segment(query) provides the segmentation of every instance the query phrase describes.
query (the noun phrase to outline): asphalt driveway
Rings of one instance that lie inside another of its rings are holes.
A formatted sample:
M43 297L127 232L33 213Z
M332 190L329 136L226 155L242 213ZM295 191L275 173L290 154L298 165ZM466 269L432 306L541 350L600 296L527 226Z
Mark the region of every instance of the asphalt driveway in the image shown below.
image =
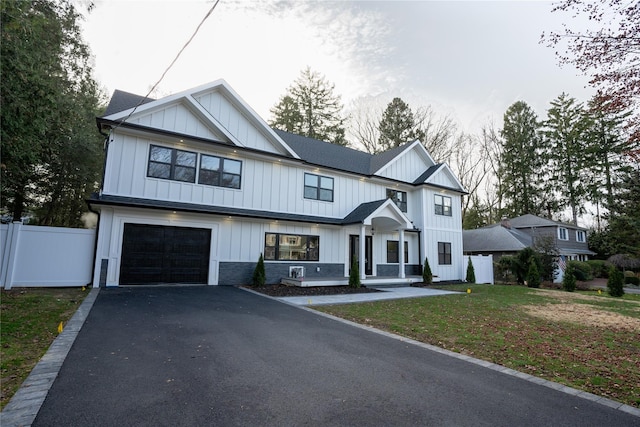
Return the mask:
M253 426L322 425L379 426L408 425L459 426L569 426L640 425L640 418L620 411L392 338L358 328L279 302L230 287L146 287L102 290L63 365L33 425L38 426L177 426L232 425Z

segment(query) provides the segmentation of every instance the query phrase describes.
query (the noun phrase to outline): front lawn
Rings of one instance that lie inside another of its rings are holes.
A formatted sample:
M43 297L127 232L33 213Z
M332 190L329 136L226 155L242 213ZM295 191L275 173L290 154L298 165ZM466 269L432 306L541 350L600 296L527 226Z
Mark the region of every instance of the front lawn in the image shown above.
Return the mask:
M90 291L79 288L15 288L9 291L2 290L0 297L0 339L1 343L0 356L1 387L0 408L4 408L11 398L39 360L44 354L58 334L58 327L61 321L65 325Z
M640 295L627 295L622 299L595 294L588 295L515 286L465 285L461 286L445 286L449 290L472 290L469 294L454 295L332 306L314 306L317 310L501 365L523 372L613 399L640 408Z

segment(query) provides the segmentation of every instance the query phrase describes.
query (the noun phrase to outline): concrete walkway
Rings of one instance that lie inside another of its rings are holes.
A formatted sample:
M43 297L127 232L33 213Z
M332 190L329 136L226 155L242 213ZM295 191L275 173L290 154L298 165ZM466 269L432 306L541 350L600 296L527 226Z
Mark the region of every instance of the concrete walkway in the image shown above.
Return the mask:
M460 294L460 292L456 292L415 287L400 287L378 288L373 287L381 292L336 295L283 297L277 298L278 300L296 305L311 306L315 305L342 304L408 298L424 297L431 296L454 294Z

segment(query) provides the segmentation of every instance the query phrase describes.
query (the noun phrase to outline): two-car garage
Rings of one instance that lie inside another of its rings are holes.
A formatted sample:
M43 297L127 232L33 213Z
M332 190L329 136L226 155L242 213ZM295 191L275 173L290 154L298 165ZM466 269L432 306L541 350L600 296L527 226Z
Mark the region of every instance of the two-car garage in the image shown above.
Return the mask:
M119 281L120 285L186 284L208 284L211 241L212 229L143 224L124 223Z

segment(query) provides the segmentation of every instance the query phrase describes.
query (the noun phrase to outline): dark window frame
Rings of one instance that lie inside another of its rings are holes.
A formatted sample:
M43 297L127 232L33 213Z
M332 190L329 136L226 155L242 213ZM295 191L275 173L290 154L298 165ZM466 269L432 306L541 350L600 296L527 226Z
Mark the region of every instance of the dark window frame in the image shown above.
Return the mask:
M197 163L198 155L196 152L158 145L151 144L148 157L147 177L161 179L165 179L182 182L195 183L196 179ZM170 163L152 159L154 148L171 151L171 158ZM164 165L169 167L169 176L152 175L152 167L155 165ZM194 156L193 166L181 164L179 164L179 153L186 153ZM176 172L181 170L192 171L191 179L181 179Z
M438 265L452 265L451 248L451 242L438 242Z
M334 195L335 183L334 178L326 176L304 172L304 184L303 195L306 199L323 201L330 202L334 202ZM309 176L317 178L317 183L315 186L307 185L307 176ZM322 180L324 179L331 180L331 189L326 188L322 187ZM323 197L324 192L330 191L331 198ZM315 196L311 196L309 191L315 192Z
M435 194L434 197L435 214L438 215L452 217L452 197L439 194ZM448 207L445 201L445 200L448 200ZM440 198L440 203L438 203L438 198Z
M310 262L319 262L319 257L320 237L317 235L312 235L288 233L265 232L264 259L268 261ZM305 259L299 259L281 258L281 237L286 236L290 238L300 238L301 240L299 247L305 247ZM273 235L274 244L269 246L269 235ZM316 246L312 248L311 243L312 238L316 242Z
M407 192L393 189L386 188L386 196L394 202L402 212L407 213Z
M387 240L387 264L399 264L399 240ZM404 254L405 264L408 264L409 254L408 241L404 240ZM390 248L390 244L395 244L395 250L392 248Z
M242 169L243 163L241 160L228 158L215 155L205 154L200 153L200 159L198 179L198 184L214 186L235 189L241 189L242 179ZM218 169L209 169L203 167L203 157L215 159L219 161ZM235 162L240 164L240 173L233 173L229 171L225 171L225 162ZM209 178L202 178L209 175L215 178L215 182L205 182ZM233 185L234 182L234 178L237 178L237 185ZM232 185L225 185L226 182L230 182Z

